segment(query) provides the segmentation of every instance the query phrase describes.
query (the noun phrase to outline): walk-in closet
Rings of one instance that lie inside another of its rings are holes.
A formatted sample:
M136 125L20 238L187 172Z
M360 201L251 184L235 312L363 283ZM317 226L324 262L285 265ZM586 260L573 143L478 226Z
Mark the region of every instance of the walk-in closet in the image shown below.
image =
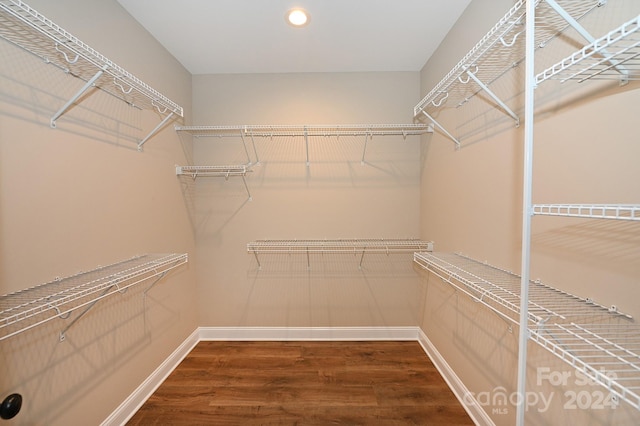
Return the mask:
M640 151L637 126L640 97L640 2L633 0L483 0L377 2L350 0L319 5L311 1L231 2L124 0L0 1L0 425L141 425L164 418L168 423L366 424L591 425L636 425L640 423ZM310 14L300 23L284 22L292 11ZM184 400L198 407L188 418Z

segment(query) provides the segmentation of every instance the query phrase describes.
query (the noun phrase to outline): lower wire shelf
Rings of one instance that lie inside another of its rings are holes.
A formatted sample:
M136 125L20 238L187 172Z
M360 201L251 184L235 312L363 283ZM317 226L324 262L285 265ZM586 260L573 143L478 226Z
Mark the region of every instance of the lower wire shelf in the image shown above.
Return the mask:
M640 326L634 323L630 316L617 311L615 307L606 307L536 281L531 281L529 286L528 331L531 340L539 344L598 384L604 387L617 398L628 403L640 412ZM416 264L486 306L501 317L518 326L520 311L520 276L459 254L436 252L432 253L416 252L413 259Z
M151 286L173 269L188 262L187 254L146 254L86 272L56 280L19 291L0 296L0 341L8 338L57 318L68 319L72 312L84 308L74 320L74 322L98 301L115 293L123 293L130 287L155 278ZM60 334L60 339L64 341L64 331Z
M619 399L628 403L640 411L640 327L634 324L615 323L611 324L581 324L572 323L568 324L555 324L530 330L530 338L564 361L577 369L586 377L604 387Z

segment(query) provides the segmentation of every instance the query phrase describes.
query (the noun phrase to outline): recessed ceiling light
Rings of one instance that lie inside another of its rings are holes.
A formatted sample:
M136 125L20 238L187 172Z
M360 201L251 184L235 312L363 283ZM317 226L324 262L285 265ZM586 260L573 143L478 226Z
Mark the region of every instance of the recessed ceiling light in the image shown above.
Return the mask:
M288 11L285 17L286 17L286 22L295 27L302 27L308 24L310 19L308 13L304 9L296 8Z

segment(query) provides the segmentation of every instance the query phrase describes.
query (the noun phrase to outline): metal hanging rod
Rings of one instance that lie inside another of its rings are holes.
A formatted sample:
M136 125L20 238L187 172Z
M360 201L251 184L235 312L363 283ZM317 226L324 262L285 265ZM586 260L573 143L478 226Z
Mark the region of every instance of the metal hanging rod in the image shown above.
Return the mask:
M598 219L606 219L632 221L640 221L640 205L626 204L614 205L616 204L536 204L532 206L534 215L542 215L557 216L574 217Z
M51 120L51 126L56 128L56 121L61 116L91 88L96 87L122 100L128 104L139 108L153 110L165 116L160 124L137 144L140 151L145 142L162 128L173 115L183 116L183 108L74 36L20 0L0 0L0 37L41 58L44 62L49 63L84 81L84 86L55 113Z
M306 254L309 268L309 254L327 254L331 253L342 254L361 254L360 267L365 254L374 254L412 253L418 251L433 251L433 243L416 239L324 239L322 240L257 240L247 244L247 251L254 254L260 268L261 265L257 254L273 254L277 253L290 254Z
M524 27L526 15L526 0L519 0L496 24L414 108L414 117L425 116L459 147L461 141L435 120L435 112L443 108L456 108L462 106L481 92L494 102L496 107L511 117L518 126L520 121L518 116L499 95L489 88L494 82L524 61L525 54L524 45ZM576 25L578 20L603 4L603 0L587 0L579 2L568 0L537 0L535 4L537 9L536 32L536 39L541 41L539 48L571 26Z
M453 286L469 295L476 301L482 303L500 316L519 325L521 277L516 274L458 254L448 253L414 253L414 262L434 274ZM591 320L595 317L620 317L629 318L628 315L618 312L616 308L602 306L587 298L582 298L531 279L529 289L528 327L553 321L565 321L569 319L584 318Z
M249 163L248 164L236 165L199 166L176 166L176 175L180 176L183 175L189 176L195 179L199 177L222 177L227 180L231 177L241 177L250 202L252 199L245 177L247 173L253 171L250 169L253 164Z
M162 277L171 270L187 262L187 254L146 254L87 272L60 279L12 293L0 296L0 341L57 318L66 319L79 308L90 308L98 301L113 294L125 292L128 288L156 277ZM65 332L77 319L77 317L60 335L60 340L64 340ZM84 309L78 316L84 315L88 309Z

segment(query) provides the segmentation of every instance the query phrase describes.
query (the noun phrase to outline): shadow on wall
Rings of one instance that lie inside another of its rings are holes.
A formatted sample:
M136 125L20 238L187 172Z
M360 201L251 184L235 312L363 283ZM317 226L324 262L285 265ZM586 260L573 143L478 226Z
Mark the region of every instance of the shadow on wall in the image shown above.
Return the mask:
M637 250L640 245L640 228L633 221L595 220L577 219L577 223L567 225L532 235L532 243L537 252L546 253L557 258L577 259L584 263L598 265L603 268L612 268L630 275L637 276L640 271L640 255Z
M170 330L180 312L175 312L161 299L154 297L154 290L145 295L147 285L129 288L127 292L109 297L101 301L77 321L73 322L81 310L75 312L67 319L55 319L47 323L4 340L0 342L0 363L5 367L0 382L1 394L20 393L23 398L22 410L13 420L21 424L50 424L59 422L67 410L71 409L80 397L89 393L147 345L151 339L150 330ZM64 330L64 341L59 339Z
M273 321L274 326L294 325L299 326L386 326L417 325L423 314L423 287L412 267L410 254L366 254L361 262L361 254L313 254L309 257L302 253L291 255L283 254L271 254L259 255L260 267L252 254L248 262L247 279L240 289L243 294L244 305L239 314L239 323L245 326L264 325L264 317Z

